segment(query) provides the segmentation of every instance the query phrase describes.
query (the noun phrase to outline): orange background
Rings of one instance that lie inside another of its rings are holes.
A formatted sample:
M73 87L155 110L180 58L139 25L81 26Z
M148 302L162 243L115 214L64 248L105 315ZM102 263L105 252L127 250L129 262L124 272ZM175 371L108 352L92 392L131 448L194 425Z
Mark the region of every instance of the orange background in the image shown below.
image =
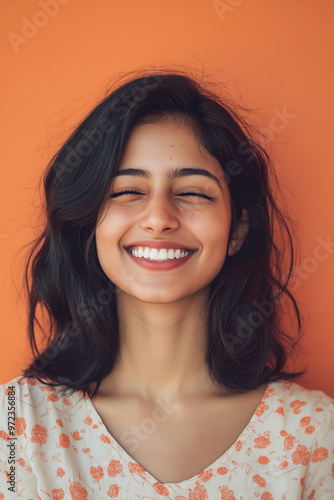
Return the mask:
M302 344L305 352L299 357L308 367L307 373L300 381L306 388L319 389L334 397L333 376L333 317L334 247L317 251L320 239L334 241L333 218L333 164L332 160L333 128L333 25L334 5L332 0L284 0L269 2L265 0L139 0L22 0L2 4L1 32L3 81L2 86L2 180L0 186L0 252L1 280L0 287L1 321L0 382L5 383L18 375L29 354L26 332L26 307L21 293L24 252L21 248L36 235L40 202L38 183L48 161L77 122L99 99L115 75L131 70L183 66L206 71L225 81L231 94L256 111L252 119L270 138L268 145L275 159L275 165L291 215L299 223L301 244L297 285L293 292L306 319L306 333ZM272 118L285 109L290 116L283 125ZM273 123L282 125L273 132Z

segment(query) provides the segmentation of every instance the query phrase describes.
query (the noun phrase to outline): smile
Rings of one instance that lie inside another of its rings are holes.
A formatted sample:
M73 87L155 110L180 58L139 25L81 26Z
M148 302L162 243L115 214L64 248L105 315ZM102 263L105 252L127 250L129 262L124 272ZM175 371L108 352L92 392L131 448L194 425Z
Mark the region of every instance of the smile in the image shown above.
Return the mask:
M192 257L195 254L196 250L174 249L158 249L146 247L141 247L142 251L140 251L140 247L132 248L134 247L129 247L126 252L134 262L141 267L154 272L159 271L167 272L168 271L177 268L186 264ZM149 257L145 257L146 254Z
M130 247L127 251L136 257L152 261L164 261L184 258L194 252L190 250L176 249L159 249L147 247L135 247L137 248Z

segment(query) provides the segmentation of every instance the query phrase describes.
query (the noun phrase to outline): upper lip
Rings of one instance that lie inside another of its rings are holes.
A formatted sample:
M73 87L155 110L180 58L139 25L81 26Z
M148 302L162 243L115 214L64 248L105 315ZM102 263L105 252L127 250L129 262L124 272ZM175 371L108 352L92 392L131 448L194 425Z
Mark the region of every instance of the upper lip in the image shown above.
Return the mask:
M183 249L188 250L195 251L196 249L185 246L183 243L179 243L171 241L160 241L162 240L156 241L150 241L146 240L148 241L140 241L134 242L129 245L128 245L124 248L128 249L131 247L139 246L160 249Z

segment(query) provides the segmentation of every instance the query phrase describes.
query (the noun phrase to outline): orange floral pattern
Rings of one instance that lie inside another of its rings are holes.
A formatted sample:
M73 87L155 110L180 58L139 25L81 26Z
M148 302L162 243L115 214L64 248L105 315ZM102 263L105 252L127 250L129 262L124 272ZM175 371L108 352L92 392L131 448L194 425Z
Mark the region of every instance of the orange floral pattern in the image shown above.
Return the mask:
M38 424L35 424L32 429L31 434L31 441L34 442L39 443L40 446L46 443L47 441L48 433L47 428Z
M78 430L71 432L71 434L74 440L81 440L83 439Z
M122 472L123 468L123 467L119 460L114 460L114 459L110 461L108 465L108 475L114 477L115 477Z
M82 397L82 390L64 398L58 387L48 387L36 380L18 377L0 387L0 500L11 500L13 494L8 492L6 484L9 472L7 443L10 439L6 416L8 385L14 385L16 394L16 416L15 429L17 484L17 493L21 492L19 497L29 500L85 500L96 498L123 500L141 499L192 500L287 500L291 499L312 500L329 500L334 498L334 401L321 391L310 391L295 383L283 381L271 382L248 424L238 437L233 445L216 460L195 476L176 483L160 483L116 441L104 424L90 399Z
M17 417L15 420L15 431L16 435L20 435L24 433L26 429L26 422L24 418L25 417Z
M70 484L69 489L71 496L72 500L84 500L88 499L88 493L84 486L78 481L75 482Z
M57 476L61 477L65 475L65 472L63 468L59 467L56 472L57 474Z
M66 434L62 433L61 433L59 437L59 443L60 447L67 448L71 447L70 446L70 439Z
M116 498L119 494L119 490L120 492L119 486L115 484L112 485L111 484L108 490L107 495L111 498Z
M51 493L52 496L52 500L63 500L65 498L65 494L62 488L58 489L53 489Z

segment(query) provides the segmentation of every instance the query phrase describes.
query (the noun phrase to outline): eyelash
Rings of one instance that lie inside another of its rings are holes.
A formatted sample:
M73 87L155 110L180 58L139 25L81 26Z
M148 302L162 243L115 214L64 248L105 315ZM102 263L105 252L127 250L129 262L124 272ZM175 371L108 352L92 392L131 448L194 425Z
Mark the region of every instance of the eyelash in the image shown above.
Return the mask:
M213 200L215 198L214 197L207 195L206 195L202 193L198 193L193 191L188 191L190 192L183 192L178 194L181 195L187 195L198 196L209 200ZM136 190L134 190L128 189L130 190L120 191L109 195L110 198L114 198L118 196L119 195L132 193L135 194L143 194Z

